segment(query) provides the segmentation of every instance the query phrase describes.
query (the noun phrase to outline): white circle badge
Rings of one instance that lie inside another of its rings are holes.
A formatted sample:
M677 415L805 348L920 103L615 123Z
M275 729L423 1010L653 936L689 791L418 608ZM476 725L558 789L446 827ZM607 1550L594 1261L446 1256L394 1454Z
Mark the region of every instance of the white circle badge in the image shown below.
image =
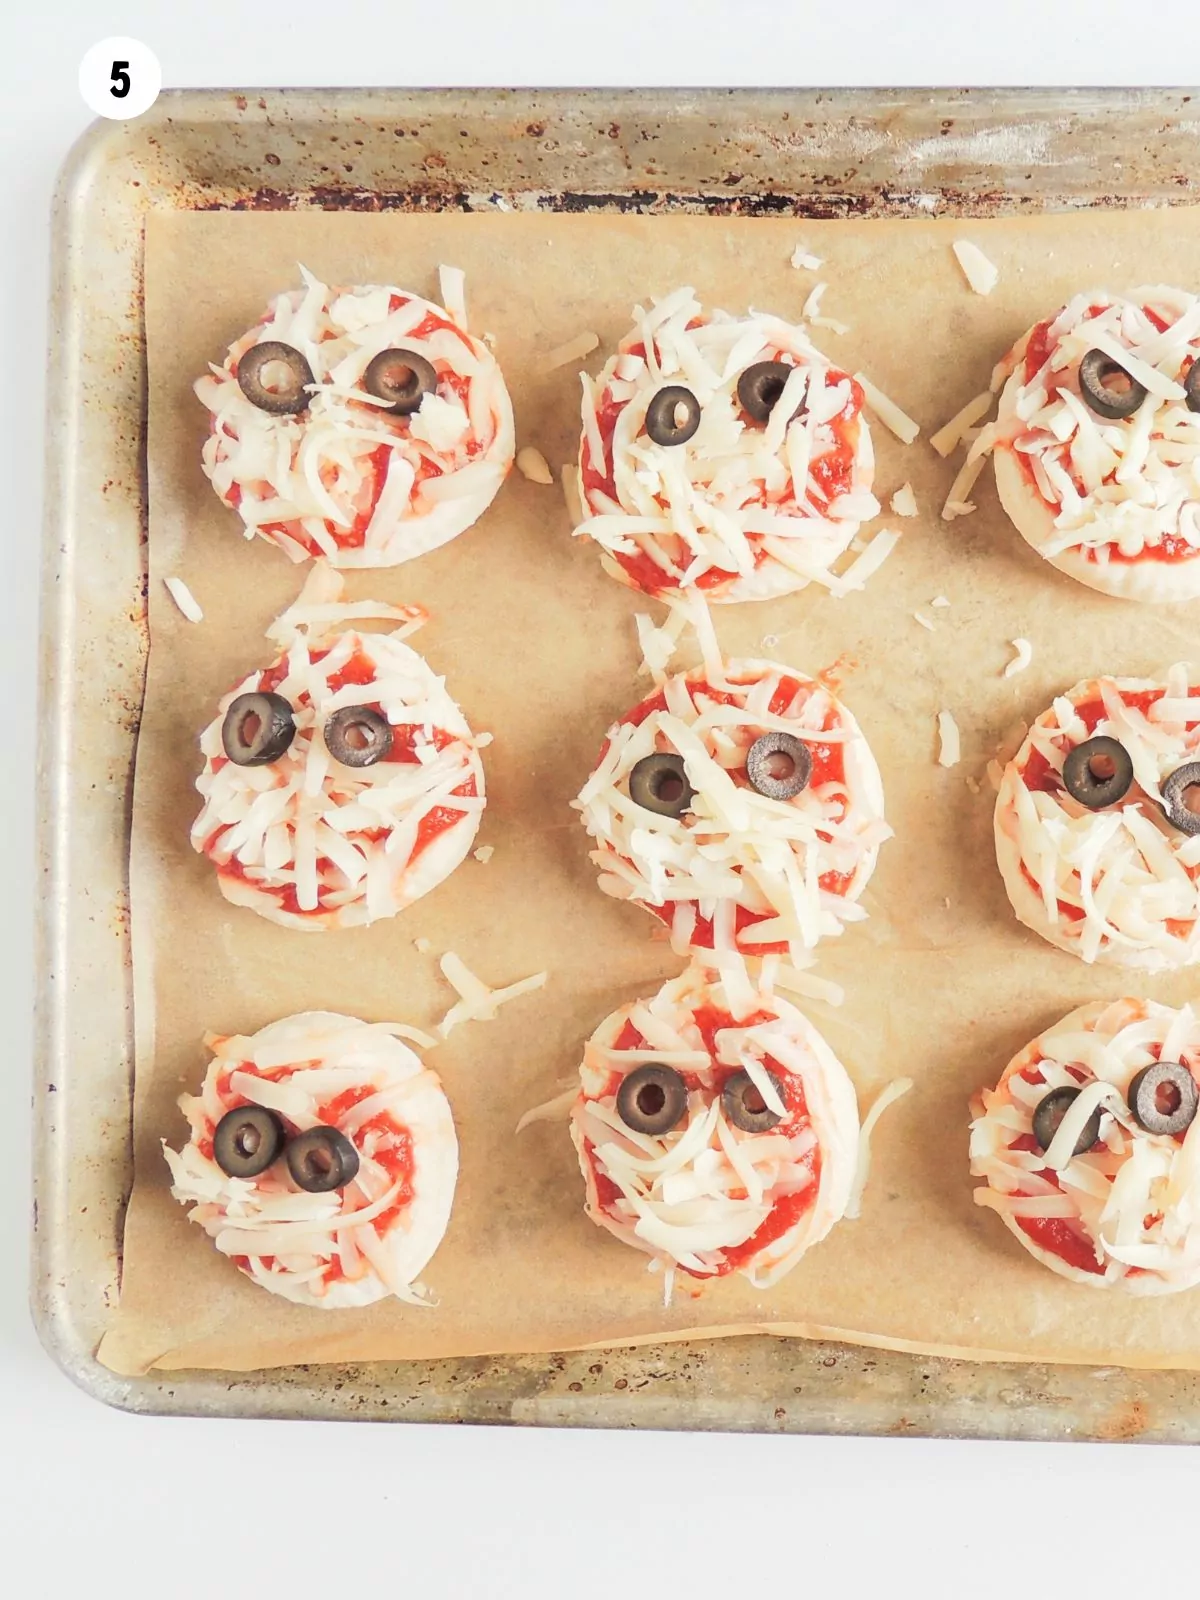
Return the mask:
M160 64L154 53L138 40L126 37L112 37L100 41L87 51L79 66L79 85L81 96L91 111L102 117L115 120L127 120L141 115L154 103L160 91L162 77Z

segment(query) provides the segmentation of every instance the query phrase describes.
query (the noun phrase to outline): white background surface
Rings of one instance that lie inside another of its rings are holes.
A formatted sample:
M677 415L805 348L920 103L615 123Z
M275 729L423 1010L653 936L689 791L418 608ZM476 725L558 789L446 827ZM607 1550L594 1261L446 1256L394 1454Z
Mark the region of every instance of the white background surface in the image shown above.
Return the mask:
M0 1001L7 1024L0 1066L0 1514L5 1594L163 1596L282 1594L298 1578L314 1593L588 1597L667 1589L697 1597L742 1592L994 1596L1082 1581L1120 1592L1138 1575L1167 1572L1190 1584L1191 1511L1200 1487L1200 1452L1179 1449L648 1435L150 1420L111 1414L72 1389L40 1352L25 1311L33 733L48 204L55 171L88 117L76 91L77 64L88 46L109 34L132 34L156 50L167 86L510 84L1168 84L1200 80L1200 36L1193 5L1077 0L937 4L915 0L767 4L764 0L543 0L426 0L278 0L118 4L7 0L0 23L0 290L8 352L0 395L0 568L9 609L0 640L7 780L0 788L0 835L7 843L8 916L0 930Z

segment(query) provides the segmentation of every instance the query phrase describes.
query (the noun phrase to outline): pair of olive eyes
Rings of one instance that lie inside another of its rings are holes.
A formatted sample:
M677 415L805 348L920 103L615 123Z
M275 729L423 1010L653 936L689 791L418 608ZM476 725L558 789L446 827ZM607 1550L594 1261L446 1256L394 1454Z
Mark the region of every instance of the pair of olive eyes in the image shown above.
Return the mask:
M227 710L221 729L222 744L229 761L240 766L260 766L278 760L291 746L296 730L293 708L285 698L272 692L248 692L235 697ZM393 732L388 720L371 706L348 706L331 713L323 728L326 747L337 762L353 768L364 768L385 759L392 747Z
M669 385L657 390L648 405L645 418L646 433L654 443L663 446L682 445L692 438L700 426L702 410L699 400L691 390L681 385ZM756 423L766 424L795 367L781 361L765 361L754 364L743 371L737 382L737 398L744 412Z
M1128 751L1118 740L1107 736L1096 736L1074 747L1063 763L1062 782L1068 794L1089 810L1100 811L1121 802L1132 786L1134 779L1133 763ZM1167 776L1161 784L1164 814L1172 827L1188 835L1200 834L1200 814L1191 807L1200 788L1200 760L1184 764Z
M1092 348L1081 359L1079 371L1080 392L1085 403L1099 416L1107 420L1121 420L1134 415L1141 407L1147 396L1147 389L1117 361L1098 349ZM1193 412L1200 412L1200 361L1193 361L1184 381L1186 407Z
M313 1193L323 1193L346 1187L358 1173L360 1161L353 1144L336 1128L321 1124L289 1139L282 1121L272 1110L248 1104L225 1113L213 1132L213 1160L227 1176L249 1180L261 1175L283 1155L292 1178L300 1189Z
M746 772L751 787L765 797L782 801L794 798L808 786L812 773L812 758L807 746L798 738L783 732L772 732L759 737L747 753ZM683 757L673 753L655 752L634 763L629 775L629 798L644 809L660 815L680 817L690 810L695 793L688 781Z
M296 415L308 409L311 389L316 385L311 366L301 351L283 342L270 340L254 345L239 358L236 379L247 400L270 415ZM365 368L361 381L363 389L393 415L407 416L417 412L426 395L437 390L437 372L431 363L417 352L402 348L389 348L376 355Z
M630 1071L623 1080L616 1096L616 1111L630 1131L651 1135L663 1135L675 1128L687 1115L688 1089L681 1073L661 1063L649 1062ZM728 1122L746 1133L762 1133L770 1130L783 1119L768 1107L760 1090L745 1070L739 1070L727 1080L721 1094L722 1109ZM783 1086L777 1076L768 1070L768 1076L780 1100L784 1102Z
M1200 1107L1200 1090L1191 1071L1181 1063L1159 1061L1139 1071L1130 1082L1127 1097L1130 1114L1145 1132L1162 1135L1177 1135L1185 1132L1194 1120ZM1035 1107L1032 1122L1033 1137L1043 1152L1048 1149L1066 1113L1081 1090L1065 1085L1049 1092ZM1097 1106L1078 1137L1072 1153L1078 1157L1093 1148L1099 1140L1102 1107Z

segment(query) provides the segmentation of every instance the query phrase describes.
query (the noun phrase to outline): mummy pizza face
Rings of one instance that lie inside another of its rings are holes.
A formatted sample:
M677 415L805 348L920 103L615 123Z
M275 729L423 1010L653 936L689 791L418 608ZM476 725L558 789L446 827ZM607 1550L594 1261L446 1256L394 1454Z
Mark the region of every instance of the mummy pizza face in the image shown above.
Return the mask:
M880 845L892 832L884 821L882 785L875 760L853 716L822 683L761 659L728 662L723 687L711 684L703 667L672 677L611 729L597 766L574 803L597 847L590 856L600 870L599 885L608 894L641 905L669 928L675 952L700 951L727 974L745 956L788 952L799 964L802 952L866 915L856 904L874 868Z
M699 1279L739 1272L760 1288L776 1283L844 1216L855 1177L859 1120L854 1092L844 1069L820 1035L796 1008L777 996L757 995L752 1009L735 1021L724 989L695 967L648 999L625 1005L605 1019L585 1046L580 1091L571 1113L571 1132L585 1181L587 1215L619 1240Z
M387 287L330 288L301 269L306 288L278 295L260 322L231 347L222 366L196 381L196 394L212 414L212 430L203 450L203 467L221 500L241 515L248 538L260 535L297 561L320 555L339 568L393 566L437 548L471 526L491 503L513 463L514 433L510 400L499 368L488 348L465 331L460 274L443 268L443 292L460 303L457 316L409 292Z
M440 884L465 857L479 826L486 798L477 741L442 681L402 639L410 626L391 634L294 632L290 645L271 665L246 677L225 696L199 742L206 761L196 784L204 803L191 831L192 846L213 862L224 897L284 926L306 930L361 925L393 915ZM365 608L294 608L289 617Z
M1001 397L993 455L1001 503L1027 542L1059 570L1104 593L1152 602L1187 600L1200 595L1200 366L1200 298L1181 290L1160 286L1135 290L1128 298L1097 292L1078 296L1056 315L1038 324L1019 341L1005 364L1013 369Z
M1171 667L1164 682L1103 678L1080 682L1037 718L1019 752L1003 772L994 821L997 860L1017 918L1055 945L1084 959L1149 970L1178 968L1200 960L1200 813L1200 696L1185 665Z
M333 1013L310 1012L275 1022L251 1036L212 1036L207 1041L213 1053L200 1094L179 1100L192 1134L178 1154L164 1144L174 1196L237 1267L262 1287L295 1303L328 1309L363 1306L391 1295L419 1304L430 1303L417 1278L438 1247L449 1219L459 1166L452 1114L438 1078L399 1037L419 1037L398 1023L369 1024Z
M975 1191L976 1202L995 1210L1016 1238L1044 1265L1075 1281L1144 1295L1184 1290L1200 1283L1200 1127L1196 1117L1200 1071L1200 1024L1189 1006L1178 1010L1150 1001L1125 999L1082 1006L1032 1042L1008 1066L995 1090L983 1090L971 1104L971 1173L987 1182Z
M577 531L600 545L606 569L627 585L661 597L694 588L715 602L763 599L803 589L811 581L839 588L830 566L849 546L861 523L879 513L871 488L875 463L859 383L830 364L797 326L758 312L738 320L722 312L704 313L692 290L684 287L636 314L635 326L593 383L585 375L579 484L585 519Z

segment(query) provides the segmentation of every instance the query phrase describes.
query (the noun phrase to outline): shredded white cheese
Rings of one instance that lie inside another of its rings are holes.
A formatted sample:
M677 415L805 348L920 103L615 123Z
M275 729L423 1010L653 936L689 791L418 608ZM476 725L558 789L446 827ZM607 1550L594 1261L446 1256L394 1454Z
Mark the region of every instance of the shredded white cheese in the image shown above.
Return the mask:
M914 620L922 627L928 631L934 631L934 622L922 612L918 611L913 613Z
M814 271L819 270L823 263L822 259L808 252L803 245L797 245L790 258L790 265L797 270L809 270Z
M449 1011L438 1026L438 1034L444 1039L462 1022L474 1020L494 1020L499 1006L544 986L549 974L543 971L503 987L493 989L471 972L455 952L449 951L441 957L439 965L444 976L461 998Z
M939 595L934 597L930 603L933 608L944 608L949 607L951 603L948 598L943 595Z
M484 845L477 848L473 851L473 855L476 860L483 864L489 862L494 854L494 846L490 845Z
M969 287L977 294L985 296L991 293L998 281L999 273L996 267L975 244L966 240L958 240L953 243L953 251Z
M960 734L958 726L950 711L943 710L938 713L937 720L939 740L938 764L946 769L957 765L961 757Z
M550 372L567 365L581 361L598 348L600 341L599 337L595 332L585 331L551 350L542 360L542 367L545 372Z
M995 395L989 390L976 396L930 437L930 444L942 457L948 457L991 408Z
M1032 660L1032 648L1030 642L1023 638L1017 638L1011 641L1012 647L1015 653L1013 658L1004 666L1003 673L1004 678L1010 678L1027 669Z
M862 372L853 375L862 388L868 404L878 418L903 443L911 445L920 434L920 426L873 384Z
M528 480L541 485L553 485L554 477L545 457L535 446L524 446L517 452L516 465L521 474Z
M906 482L892 496L890 502L890 509L898 516L907 518L916 517L919 513L914 491L910 483Z
M198 623L203 620L203 611L184 580L176 576L169 576L163 580L165 586L179 610L189 622Z
M892 1080L876 1097L860 1128L858 1146L856 1176L845 1214L848 1219L855 1220L861 1215L861 1201L869 1178L871 1158L871 1137L882 1113L912 1089L913 1083L911 1079L903 1077Z

